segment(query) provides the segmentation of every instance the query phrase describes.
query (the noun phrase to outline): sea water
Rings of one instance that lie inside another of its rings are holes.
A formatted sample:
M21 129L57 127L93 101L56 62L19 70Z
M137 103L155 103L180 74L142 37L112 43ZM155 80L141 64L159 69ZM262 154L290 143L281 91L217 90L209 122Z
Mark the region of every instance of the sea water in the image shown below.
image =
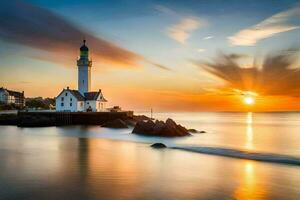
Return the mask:
M294 165L264 162L191 152L175 149L167 149L159 150L150 148L149 144L156 142L163 142L170 147L193 148L214 148L218 150L227 149L238 151L271 155L291 156L300 159L300 113L154 113L154 117L163 120L169 117L186 127L206 131L189 137L179 138L163 138L139 136L130 133L132 129L123 129L117 130L92 126L79 126L32 128L21 128L10 126L0 126L0 199L129 199L242 199L300 199L300 165Z

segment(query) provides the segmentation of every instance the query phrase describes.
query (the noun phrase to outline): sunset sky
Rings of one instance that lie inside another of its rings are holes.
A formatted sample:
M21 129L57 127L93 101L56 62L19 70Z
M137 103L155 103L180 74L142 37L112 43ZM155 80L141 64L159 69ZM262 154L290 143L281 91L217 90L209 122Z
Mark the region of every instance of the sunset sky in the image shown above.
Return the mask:
M61 1L47 0L12 0L0 2L0 86L24 92L27 97L41 96L46 97L55 97L65 87L77 89L77 70L76 61L82 41L85 37L90 50L93 62L92 75L92 90L101 88L110 105L119 105L123 108L144 111L152 108L156 111L269 111L300 110L300 61L299 57L300 33L300 2L292 0L279 1L271 0L258 1L254 0L187 0L183 1L133 0L65 0ZM249 105L244 102L245 97L254 98L254 103Z

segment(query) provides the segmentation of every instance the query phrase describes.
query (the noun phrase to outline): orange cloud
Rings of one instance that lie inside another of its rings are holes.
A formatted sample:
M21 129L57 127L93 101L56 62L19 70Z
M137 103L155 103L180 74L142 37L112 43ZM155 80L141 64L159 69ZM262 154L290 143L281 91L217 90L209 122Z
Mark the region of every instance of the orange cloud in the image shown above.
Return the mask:
M15 0L1 2L0 13L0 17L6 20L0 20L0 38L4 41L32 48L36 50L32 56L32 51L25 52L25 54L29 54L29 56L47 61L60 63L66 66L74 66L74 60L78 55L78 51L83 39L87 40L88 45L92 51L93 60L101 60L101 63L105 63L111 67L131 68L141 66L139 63L142 62L151 63L142 56L119 46L114 43L93 35L89 31L84 30L60 16L48 10L30 4ZM153 66L158 67L162 69L162 66L151 62Z
M241 66L236 62L237 56L226 55L222 54L218 57L214 63L206 63L204 64L200 62L196 63L205 70L211 74L225 81L227 88L238 89L244 91L253 91L258 93L261 95L265 95L278 96L282 95L291 96L299 96L300 92L300 79L298 78L300 75L300 69L296 62L298 51L296 50L287 50L277 53L271 54L266 57L263 62L262 66L252 66L246 68Z

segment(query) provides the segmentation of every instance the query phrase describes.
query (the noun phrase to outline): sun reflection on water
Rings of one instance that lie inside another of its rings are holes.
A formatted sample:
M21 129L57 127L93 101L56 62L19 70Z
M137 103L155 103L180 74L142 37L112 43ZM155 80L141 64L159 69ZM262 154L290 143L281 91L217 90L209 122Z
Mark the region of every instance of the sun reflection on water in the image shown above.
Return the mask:
M253 129L252 125L253 121L253 114L252 112L248 112L246 118L246 125L247 123L246 130L246 142L245 147L248 149L253 149Z
M260 185L259 184L257 180L258 180L256 169L256 163L253 161L248 160L244 162L243 169L241 169L241 175L240 180L241 182L235 192L235 199L238 200L243 200L247 199L256 200L264 199L265 195L266 195L265 188Z

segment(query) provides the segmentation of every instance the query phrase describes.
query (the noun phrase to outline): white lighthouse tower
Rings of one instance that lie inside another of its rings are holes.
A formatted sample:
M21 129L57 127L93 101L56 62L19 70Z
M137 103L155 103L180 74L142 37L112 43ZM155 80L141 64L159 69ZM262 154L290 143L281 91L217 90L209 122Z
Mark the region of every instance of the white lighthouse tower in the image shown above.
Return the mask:
M92 62L89 58L89 48L85 45L86 41L84 39L83 44L80 48L80 56L77 61L78 71L78 90L73 90L68 87L62 90L56 98L56 111L59 112L107 112L106 105L107 101L104 97L100 88L98 91L91 91L91 72Z
M80 56L78 60L77 59L78 73L78 91L83 95L86 93L90 92L91 88L91 73L92 61L89 60L89 50L87 46L85 45L86 41L87 40L83 40L83 44L80 48Z

